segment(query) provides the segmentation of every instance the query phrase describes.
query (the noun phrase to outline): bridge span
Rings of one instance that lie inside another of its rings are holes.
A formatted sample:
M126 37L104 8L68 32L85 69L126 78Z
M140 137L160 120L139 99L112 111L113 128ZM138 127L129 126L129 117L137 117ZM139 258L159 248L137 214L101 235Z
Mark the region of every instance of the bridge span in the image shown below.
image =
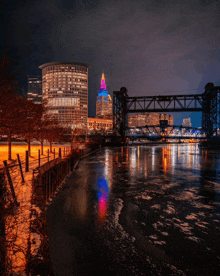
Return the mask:
M155 140L166 139L173 140L171 139L180 140L186 140L190 139L197 140L203 140L207 138L205 133L201 128L189 127L170 125L165 126L163 125L151 125L153 126L145 125L147 126L136 127L134 128L128 127L126 131L126 137L130 139L131 140L140 139Z
M205 136L209 139L220 136L219 134L220 124L220 86L216 86L212 83L208 83L205 87L205 91L201 94L181 95L166 95L134 97L129 97L127 93L127 89L123 87L118 91L113 91L113 126L114 134L125 140L128 135L128 114L131 113L162 112L202 112L202 130L205 134L204 138Z

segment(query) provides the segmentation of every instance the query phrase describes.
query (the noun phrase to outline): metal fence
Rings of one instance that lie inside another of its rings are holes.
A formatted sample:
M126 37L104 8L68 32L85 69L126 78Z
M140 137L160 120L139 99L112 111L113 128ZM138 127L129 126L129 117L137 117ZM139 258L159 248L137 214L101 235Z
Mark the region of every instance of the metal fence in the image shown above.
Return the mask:
M78 151L80 152L74 152L70 155L63 159L58 158L48 162L42 166L34 170L33 171L33 178L32 182L34 191L33 190L34 194L38 196L38 204L40 205L48 203L62 182L66 177L74 168L78 162L80 158L81 158L97 150L97 148L89 148Z
M83 150L77 149L65 155L60 151L59 157L52 159L38 167L38 160L36 160L34 169L31 168L29 172L24 172L24 183L19 172L17 162L14 161L0 170L0 275L23 275L23 269L25 268L28 275L33 271L38 271L42 264L51 269L49 264L50 260L48 246L48 240L45 214L47 203L51 201L54 195L68 174L75 169L81 158L95 151L97 148L88 148ZM41 236L40 241L37 239L34 241L35 234ZM18 262L20 267L19 273L17 272ZM40 260L37 256L41 256ZM48 273L47 275L53 275Z
M54 194L58 187L62 182L68 174L69 172L73 170L74 165L77 159L76 155L73 155L68 158L61 160L58 158L49 162L37 169L33 171L33 179L32 183L33 185L33 189L38 192L37 193L35 192L40 198L43 204L47 203L49 200Z

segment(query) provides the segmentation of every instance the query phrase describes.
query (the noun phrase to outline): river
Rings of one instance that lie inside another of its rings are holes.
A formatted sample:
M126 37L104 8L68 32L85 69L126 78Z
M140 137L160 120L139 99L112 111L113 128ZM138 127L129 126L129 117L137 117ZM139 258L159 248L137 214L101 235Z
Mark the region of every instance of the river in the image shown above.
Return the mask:
M220 265L220 152L199 149L198 144L172 144L110 148L103 148L95 154L83 158L77 167L67 178L49 206L47 213L51 260L55 275L91 275L198 275L202 276L211 275L219 275Z

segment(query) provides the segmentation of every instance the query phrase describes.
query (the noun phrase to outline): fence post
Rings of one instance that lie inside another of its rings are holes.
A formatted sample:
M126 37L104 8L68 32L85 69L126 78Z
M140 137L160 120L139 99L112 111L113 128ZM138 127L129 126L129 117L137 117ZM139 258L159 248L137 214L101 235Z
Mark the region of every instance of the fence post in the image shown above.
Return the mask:
M61 158L61 148L59 148L59 158Z
M29 172L29 151L26 151L26 156L25 154L26 158L26 162L25 171L28 172Z
M52 181L51 177L52 173L51 175L51 168L49 171L49 177L48 175L49 179L49 200L53 194L52 187Z
M18 204L14 189L12 181L8 167L7 161L5 161L7 160L3 161L6 172L6 173L10 187L14 201L16 204L17 205L19 205L19 202Z
M41 161L41 157L40 150L38 150L38 167L40 167Z
M47 157L49 163L49 148L48 150L48 159Z
M22 167L19 154L17 154L17 157L19 165L21 175L22 179L22 182L24 182L24 177L22 169Z

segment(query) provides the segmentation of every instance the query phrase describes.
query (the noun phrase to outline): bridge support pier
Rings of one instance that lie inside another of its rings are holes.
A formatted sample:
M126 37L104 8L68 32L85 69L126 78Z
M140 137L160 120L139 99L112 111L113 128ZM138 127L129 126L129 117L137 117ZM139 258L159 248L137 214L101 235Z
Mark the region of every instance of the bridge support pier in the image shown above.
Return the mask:
M220 122L220 106L219 87L214 87L214 83L208 83L205 87L205 91L202 96L203 96L203 101L202 122L202 128L205 132L207 134L207 138L210 139L214 136L216 137L219 136Z
M113 94L113 131L115 136L120 136L121 139L124 144L126 141L126 130L128 126L127 111L127 97L128 99L127 90L125 87L123 87L119 90L121 91L114 91Z

